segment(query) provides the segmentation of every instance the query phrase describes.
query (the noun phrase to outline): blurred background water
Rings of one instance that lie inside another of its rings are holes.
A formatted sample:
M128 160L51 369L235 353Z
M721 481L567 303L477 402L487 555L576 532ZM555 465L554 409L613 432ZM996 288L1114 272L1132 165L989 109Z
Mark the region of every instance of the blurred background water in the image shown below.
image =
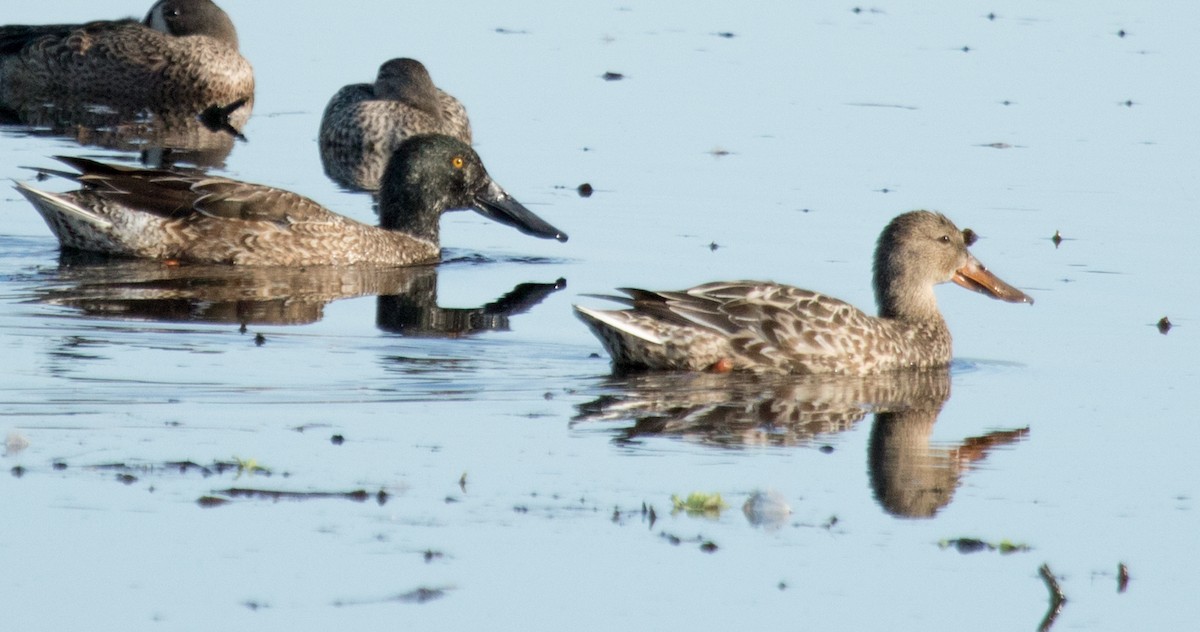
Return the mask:
M144 276L61 267L54 237L15 191L2 196L0 243L0 430L11 436L0 481L0 610L13 629L185 629L199 625L303 629L323 627L797 629L1031 629L1042 625L1050 599L1037 567L1047 562L1069 598L1054 629L1186 629L1200 618L1196 594L1197 408L1195 254L1196 76L1198 8L1189 3L895 2L872 4L591 3L561 8L533 2L406 5L369 1L323 9L223 0L258 78L254 116L214 172L298 191L361 221L374 222L369 197L340 190L323 175L315 140L324 103L344 83L371 81L381 61L405 55L424 61L437 84L467 105L482 160L508 192L572 236L567 244L532 239L465 212L442 221L447 264L391 284L422 283L422 305L479 310L529 282L547 289L488 331L430 334L394 327L395 301L366 281L334 279L340 290L306 308L284 290L253 318L209 294L145 312L126 303L91 311L62 297L148 284ZM886 442L887 389L784 392L731 379L613 380L599 346L568 306L621 285L673 290L713 279L764 278L808 287L871 308L870 258L877 233L896 213L933 207L983 236L972 251L996 273L1038 299L1034 307L1006 305L946 286L938 296L956 340L948 400L937 384L908 443ZM138 156L9 127L0 131L0 174L23 180L60 153L133 161ZM917 470L932 468L933 516L906 516L880 498L879 446L911 445ZM66 2L9 6L5 23L51 23L145 14L137 1ZM235 487L293 491L387 491L388 501L234 499L224 507L202 507L196 500ZM740 509L755 490L769 490L792 510L779 524L756 526ZM821 424L790 426L760 410L774 401L823 402ZM671 512L671 497L717 491L731 507L713 518ZM963 537L1028 545L1027 552L961 554L938 543ZM267 467L271 474L170 467L238 460ZM242 290L293 287L287 276L251 282ZM1119 563L1129 567L1128 589L1118 593ZM1164 336L1154 326L1165 315L1177 326Z

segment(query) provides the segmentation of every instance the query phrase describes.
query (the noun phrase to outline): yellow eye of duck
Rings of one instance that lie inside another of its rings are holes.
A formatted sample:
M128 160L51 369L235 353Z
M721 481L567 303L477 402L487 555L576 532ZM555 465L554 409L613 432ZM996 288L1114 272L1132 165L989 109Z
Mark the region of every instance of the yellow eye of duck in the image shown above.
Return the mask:
M464 165L464 159L460 156L454 156L451 161L452 166L456 169L461 169Z

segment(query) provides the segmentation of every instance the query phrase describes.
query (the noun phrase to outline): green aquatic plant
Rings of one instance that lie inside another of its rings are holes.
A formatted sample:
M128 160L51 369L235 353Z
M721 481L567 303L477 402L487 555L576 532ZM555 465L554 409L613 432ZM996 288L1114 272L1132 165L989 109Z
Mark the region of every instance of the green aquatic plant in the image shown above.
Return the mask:
M690 515L702 515L710 517L718 517L722 511L729 508L719 493L713 493L693 492L683 499L676 495L671 495L672 513L685 512Z

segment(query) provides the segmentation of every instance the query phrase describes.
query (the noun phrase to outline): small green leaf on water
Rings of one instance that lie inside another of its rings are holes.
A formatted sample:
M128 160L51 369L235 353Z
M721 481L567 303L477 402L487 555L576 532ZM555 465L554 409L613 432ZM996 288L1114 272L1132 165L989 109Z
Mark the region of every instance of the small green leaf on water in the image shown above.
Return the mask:
M719 493L692 492L686 499L680 499L677 495L672 495L671 499L674 513L681 511L691 514L699 514L715 516L728 507Z

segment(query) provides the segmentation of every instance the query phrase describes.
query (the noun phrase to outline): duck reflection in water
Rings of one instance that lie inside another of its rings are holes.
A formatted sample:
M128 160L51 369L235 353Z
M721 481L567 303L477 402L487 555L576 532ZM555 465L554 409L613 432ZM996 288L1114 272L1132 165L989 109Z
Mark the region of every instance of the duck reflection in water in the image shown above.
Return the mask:
M950 371L946 369L895 372L867 377L806 376L802 378L731 374L662 372L615 375L603 387L614 392L580 405L572 424L577 429L588 423L605 422L621 424L613 441L625 445L637 444L651 437L675 437L709 446L736 448L756 446L790 447L821 444L834 434L850 430L868 414L875 414L868 447L868 468L874 496L885 511L897 517L930 518L950 502L963 474L993 448L1013 444L1028 434L1028 428L998 431L963 440L954 446L930 442L934 424L950 394Z
M70 307L90 317L168 322L236 323L240 325L299 325L320 321L325 305L339 299L377 295L377 326L382 330L412 336L456 338L485 331L508 330L510 317L530 310L550 294L566 286L566 281L518 284L492 303L476 308L442 308L437 305L437 266L381 267L346 267L318 266L302 268L208 265L193 264L169 265L159 261L113 258L69 249L62 251L59 268L48 273L38 300L43 303Z

